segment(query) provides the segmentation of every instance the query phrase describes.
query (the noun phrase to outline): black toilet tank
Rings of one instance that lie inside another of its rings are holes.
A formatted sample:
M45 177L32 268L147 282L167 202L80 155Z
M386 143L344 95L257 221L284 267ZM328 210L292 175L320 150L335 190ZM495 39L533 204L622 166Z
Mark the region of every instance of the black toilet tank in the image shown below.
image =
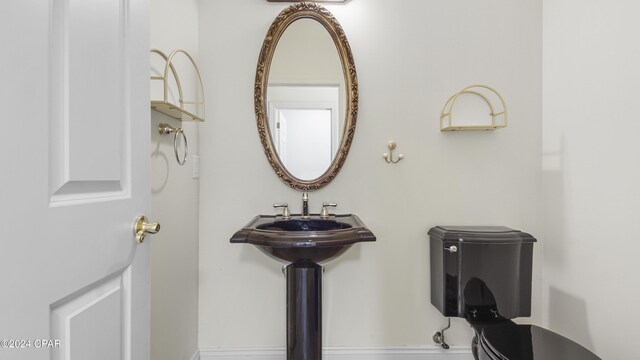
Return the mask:
M532 261L533 244L537 240L529 234L505 227L489 226L437 226L429 229L430 241L431 303L446 317L463 317L471 321L481 322L530 316L531 308Z

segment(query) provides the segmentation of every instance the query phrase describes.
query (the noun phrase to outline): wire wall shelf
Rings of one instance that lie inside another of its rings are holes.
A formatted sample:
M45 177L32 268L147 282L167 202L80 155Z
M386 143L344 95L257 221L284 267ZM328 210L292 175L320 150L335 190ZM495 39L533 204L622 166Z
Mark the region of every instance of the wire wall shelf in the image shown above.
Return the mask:
M152 84L156 81L161 81L163 88L163 95L162 99L157 99L151 98L151 108L174 118L184 121L198 121L203 122L205 119L205 111L204 88L198 67L193 57L183 50L179 49L173 51L168 56L160 50L152 48L151 53L159 56L164 59L164 70L161 74L151 75L150 79ZM197 81L197 85L194 89L195 94L187 100L185 100L185 93L178 72L174 63L174 58L180 55L186 57L192 65L195 76ZM170 89L177 88L177 103L170 98ZM171 87L173 78L175 87Z
M457 131L480 130L494 130L507 127L507 109L503 97L494 89L486 85L479 84L467 87L454 94L445 102L440 115L441 131ZM454 107L458 102L462 95L468 95L478 96L488 105L489 111L489 116L485 119L479 118L472 121L466 121L454 120Z

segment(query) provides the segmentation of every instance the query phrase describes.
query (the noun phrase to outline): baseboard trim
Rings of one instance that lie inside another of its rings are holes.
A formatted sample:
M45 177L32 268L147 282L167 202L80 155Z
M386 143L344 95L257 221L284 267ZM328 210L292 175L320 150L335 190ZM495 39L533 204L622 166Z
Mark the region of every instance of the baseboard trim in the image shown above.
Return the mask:
M469 347L453 347L448 350L444 350L439 347L396 347L374 348L361 348L349 347L347 348L325 348L323 351L323 359L326 360L474 360ZM283 360L285 357L285 348L202 348L196 360Z

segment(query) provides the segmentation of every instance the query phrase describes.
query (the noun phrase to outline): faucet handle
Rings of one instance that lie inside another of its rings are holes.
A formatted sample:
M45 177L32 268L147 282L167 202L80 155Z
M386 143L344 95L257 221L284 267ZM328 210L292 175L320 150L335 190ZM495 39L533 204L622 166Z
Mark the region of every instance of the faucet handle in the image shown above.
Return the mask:
M284 220L287 220L291 218L290 212L289 211L287 202L282 204L274 204L273 207L276 208L282 208L282 215L281 215Z
M329 217L328 207L337 207L337 204L335 203L327 203L323 202L322 204L322 208L320 216L321 219L328 219Z

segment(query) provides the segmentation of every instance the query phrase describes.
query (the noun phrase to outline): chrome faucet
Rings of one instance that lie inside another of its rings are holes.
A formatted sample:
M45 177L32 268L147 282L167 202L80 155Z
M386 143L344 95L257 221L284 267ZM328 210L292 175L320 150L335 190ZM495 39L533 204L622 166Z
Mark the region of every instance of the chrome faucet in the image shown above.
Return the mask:
M288 207L288 205L287 203L284 203L280 204L274 204L273 207L276 208L282 208L283 210L281 215L280 215L283 220L289 220L291 217Z
M302 198L302 212L301 216L303 219L307 219L310 218L309 212L308 199L308 193L306 192L304 192Z
M324 220L329 219L331 216L328 209L330 207L337 207L337 204L335 203L329 203L323 202L322 205L322 209L320 214L320 218Z

